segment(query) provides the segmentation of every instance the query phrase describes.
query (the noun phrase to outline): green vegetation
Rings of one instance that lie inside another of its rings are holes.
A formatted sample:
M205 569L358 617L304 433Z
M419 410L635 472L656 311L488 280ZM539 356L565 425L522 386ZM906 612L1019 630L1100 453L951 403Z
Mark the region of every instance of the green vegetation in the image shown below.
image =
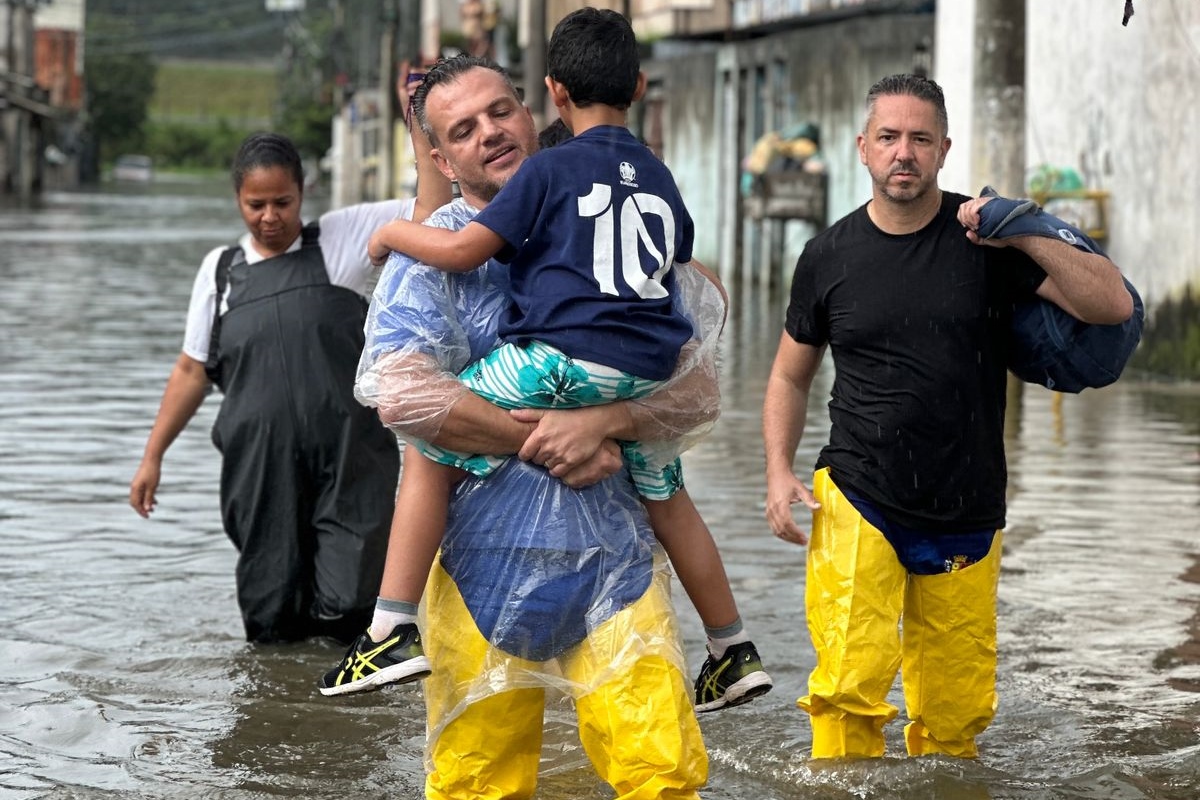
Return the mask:
M273 65L254 65L190 61L165 61L159 65L155 92L149 103L149 118L145 127L144 152L152 156L159 169L180 170L226 169L241 140L252 131L272 128L272 113L277 101L277 72Z
M1143 333L1142 341L1132 360L1132 367L1160 376L1192 381L1200 380L1200 293L1190 283L1181 294L1159 303L1148 318Z
M346 45L336 49L331 10L323 4L284 19L253 4L236 7L267 24L236 24L208 12L198 21L188 9L155 10L148 1L120 7L89 9L86 36L90 45L85 63L96 161L107 166L121 153L143 153L152 157L157 170L225 170L242 139L253 130L272 129L290 136L305 157L321 157L328 149L332 136L335 72ZM272 43L241 35L256 30L271 33ZM198 59L196 51L212 54Z
M93 141L98 147L98 158L107 163L123 152L142 152L145 141L144 127L149 99L154 92L155 64L145 51L102 51L86 57L84 79L88 98ZM100 37L129 33L129 23L116 17L88 16L86 35Z
M222 120L229 125L241 128L255 129L269 127L278 92L278 75L275 65L268 63L259 65L222 62L181 60L160 62L157 70L156 91L150 102L149 115L151 121L158 124L173 123L217 124Z
M286 65L280 72L278 113L276 117L276 129L288 135L304 157L322 157L332 143L332 120L336 111L334 99L335 61L344 55L339 46L331 13L311 8L305 12L305 28L288 30Z

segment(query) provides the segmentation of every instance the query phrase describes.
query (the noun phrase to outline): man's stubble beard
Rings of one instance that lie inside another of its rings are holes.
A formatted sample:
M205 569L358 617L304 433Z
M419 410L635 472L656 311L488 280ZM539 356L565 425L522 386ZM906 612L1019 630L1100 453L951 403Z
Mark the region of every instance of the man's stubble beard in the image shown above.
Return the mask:
M872 175L872 179L882 196L893 203L912 203L920 200L938 188L935 180L927 181L923 173L918 173L918 179L905 188L891 188L890 181L896 171L914 172L916 168L915 164L908 162L903 162L895 167L891 168L882 176Z
M464 184L459 180L460 190L464 189L478 199L485 205L490 203L507 183L511 179L512 174L496 180L482 180L476 184Z
M882 196L893 203L912 203L920 200L937 188L935 184L922 182L913 184L905 188L894 188L889 184L890 174L881 181L877 180L875 182Z
M479 197L487 203L489 203L495 198L506 183L507 179L499 182L493 181L487 181L482 186L476 187L472 187L473 192Z

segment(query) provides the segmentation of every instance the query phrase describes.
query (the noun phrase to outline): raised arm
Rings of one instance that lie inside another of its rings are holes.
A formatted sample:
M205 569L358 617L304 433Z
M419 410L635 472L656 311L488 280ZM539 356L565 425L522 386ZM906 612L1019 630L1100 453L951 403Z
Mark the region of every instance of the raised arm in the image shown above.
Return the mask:
M1133 299L1126 288L1116 265L1104 256L1079 249L1060 239L1034 235L983 239L976 232L980 222L980 209L995 198L985 196L963 203L957 214L959 220L967 229L966 236L975 244L998 247L1011 246L1025 253L1045 271L1047 276L1037 290L1039 296L1057 305L1082 322L1100 324L1118 324L1128 319L1134 311Z
M416 172L416 199L412 220L419 223L424 221L438 209L452 200L452 190L450 180L436 167L431 155L432 146L427 136L417 124L410 124L410 139L413 147ZM407 103L407 93L402 94L402 103Z
M476 269L499 251L503 245L502 238L481 224L471 222L459 231L433 228L405 220L395 220L375 230L370 239L367 250L373 265L383 265L392 251L406 254L420 262L447 272L469 272Z
M1134 308L1133 299L1126 288L1117 267L1107 257L1082 251L1062 241L1038 236L1027 236L1008 240L1010 245L1026 253L1047 272L1047 277L1038 290L1037 295L1056 304L1081 321L1096 324L1118 324L1130 318Z

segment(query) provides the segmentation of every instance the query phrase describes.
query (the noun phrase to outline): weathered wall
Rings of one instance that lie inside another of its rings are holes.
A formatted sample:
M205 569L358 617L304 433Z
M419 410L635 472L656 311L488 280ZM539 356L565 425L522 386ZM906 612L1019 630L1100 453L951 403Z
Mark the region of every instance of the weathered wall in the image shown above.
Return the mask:
M760 39L716 45L706 52L683 55L664 44L645 68L664 88L663 157L674 173L697 226L696 257L728 274L733 256L737 178L742 160L761 133L811 121L820 127L822 151L828 163L829 183L828 219L835 220L869 199L871 180L857 158L856 137L862 125L864 94L874 81L887 74L911 71L917 43L933 39L934 17L927 14L874 16L796 29ZM811 231L805 224L789 223L782 261L790 269Z
M720 217L720 154L716 145L719 114L717 109L718 95L714 90L716 75L716 50L686 54L648 66L647 73L661 88L663 107L662 120L663 160L671 169L695 223L697 234L696 258L707 264L716 264L714 232Z
M1126 28L1121 26L1122 3L1090 0L1026 0L1026 173L1043 164L1076 169L1088 188L1109 191L1107 249L1151 304L1200 278L1200 181L1200 4L1191 0L1135 0L1136 13ZM699 258L728 269L733 253L737 165L762 131L811 120L820 126L830 174L829 220L836 219L867 199L871 187L854 151L863 94L876 77L913 68L914 50L923 39L935 39L933 75L945 88L954 144L940 180L943 187L966 193L978 192L970 161L976 122L972 120L976 17L974 0L939 2L936 15L875 16L785 31L761 39L715 45L703 53L680 56L664 43L647 69L664 86L663 151L697 220ZM793 260L810 232L806 225L789 224L783 260ZM754 89L757 68L766 76L761 89Z
M929 14L863 18L796 31L779 42L778 56L788 58L792 98L784 123L814 121L820 126L823 152L829 164L829 220L834 221L868 200L871 193L871 180L859 160L856 141L864 120L864 101L867 90L882 76L913 70L914 52L918 43L932 36L934 19Z
M1075 168L1089 188L1110 191L1107 250L1151 304L1172 295L1189 282L1200 284L1200 143L1200 4L1190 0L1135 0L1136 13L1126 28L1121 26L1122 2L1097 3L1093 0L1028 0L1026 52L1026 162L1028 175L1041 164ZM946 87L954 145L944 175L946 187L960 185L968 175L964 160L971 131L963 129L970 107L969 91L973 21L972 0L939 3L938 40L935 76Z
M54 0L47 5L39 4L35 10L35 26L40 29L45 28L68 30L82 33L84 28L85 10L85 0Z

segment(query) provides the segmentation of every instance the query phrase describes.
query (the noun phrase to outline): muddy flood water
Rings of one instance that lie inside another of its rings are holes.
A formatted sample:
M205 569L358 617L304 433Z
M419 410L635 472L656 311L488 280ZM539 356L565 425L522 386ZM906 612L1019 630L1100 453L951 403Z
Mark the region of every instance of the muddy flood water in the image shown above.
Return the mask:
M127 488L181 341L186 304L196 267L208 248L234 240L242 226L225 187L158 185L138 193L109 190L47 195L38 207L0 212L0 799L422 797L424 721L420 689L409 686L337 700L319 696L314 679L337 660L342 648L325 641L270 647L245 644L233 592L234 550L221 530L217 507L218 457L208 438L219 397L210 398L167 456L156 516L142 521L126 505ZM811 763L807 721L794 704L814 663L803 617L804 551L772 538L764 521L760 408L783 311L781 299L737 290L723 346L724 415L712 436L684 458L689 487L722 548L739 603L777 688L752 704L701 718L712 764L708 800L1197 800L1200 788L1200 390L1129 377L1111 388L1065 397L1028 387L1013 405L1009 429L1010 505L1000 592L1000 709L975 761L904 758L899 719L889 727L889 756L876 762ZM550 711L539 797L568 800L612 797L593 776L571 727L571 709L560 703ZM675 592L691 668L698 666L703 643L701 625L682 591ZM814 402L797 468L809 469L827 431L824 402ZM827 393L831 374L826 363L815 391Z

